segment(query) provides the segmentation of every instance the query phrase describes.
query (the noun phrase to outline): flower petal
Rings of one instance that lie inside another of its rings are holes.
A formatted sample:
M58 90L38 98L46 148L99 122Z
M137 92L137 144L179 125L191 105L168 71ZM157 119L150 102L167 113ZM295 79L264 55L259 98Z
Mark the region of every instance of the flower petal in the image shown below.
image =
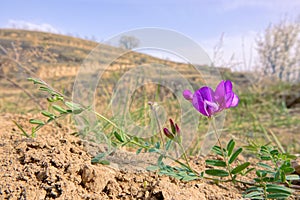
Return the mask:
M208 103L206 102L213 102L213 90L210 88L206 86L205 86L196 91L193 96L193 100L192 102L194 107L202 114L206 116L211 116L212 112L211 112L212 110Z
M223 79L218 85L216 88L215 93L215 98L218 99L219 99L225 96L225 82Z
M234 96L234 94L232 90L232 82L230 80L226 80L224 85L225 87L225 97L224 95L225 101L225 108L229 108L231 107Z
M219 111L219 107L217 103L208 101L205 100L204 103L205 107L204 105L205 110L208 114L208 116L210 116L214 114Z
M197 110L202 114L206 116L208 116L208 114L204 108L205 108L204 106L204 102L201 96L195 95L194 93L194 99L193 97L192 103L193 105L196 109Z
M236 107L238 105L239 101L239 100L238 96L234 93L233 92L233 97L232 102L230 107Z
M226 109L231 107L234 95L234 94L232 91L231 93L227 93L224 98L225 98L225 105L224 110L226 107Z
M204 102L204 100L210 101L213 101L214 97L213 96L214 92L213 91L210 87L205 86L196 91L194 95L196 94L200 94Z
M214 95L215 99L219 106L219 111L224 110L222 109L228 108L229 105L230 107L230 103L227 107L228 98L228 94L230 94L228 89L230 89L230 83L227 81L222 80L218 85L215 91ZM231 104L231 101L230 102Z
M232 93L232 82L230 80L226 80L224 83L225 91L226 95L228 93Z
M192 101L193 99L193 95L191 91L189 90L184 90L183 93L184 98L187 100Z

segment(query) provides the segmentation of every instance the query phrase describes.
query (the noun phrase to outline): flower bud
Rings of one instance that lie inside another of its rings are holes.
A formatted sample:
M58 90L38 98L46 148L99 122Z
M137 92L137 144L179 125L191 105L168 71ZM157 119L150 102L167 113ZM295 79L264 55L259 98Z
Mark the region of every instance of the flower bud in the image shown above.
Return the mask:
M178 123L173 123L175 122L171 119L169 119L170 124L171 128L171 133L170 130L167 128L165 128L163 129L164 133L169 139L174 140L174 141L179 143L180 141L181 143L181 139L180 132L181 132L178 125L176 124Z
M164 128L163 130L165 135L170 139L173 140L174 138L174 134L171 133L168 129L169 128Z
M176 128L174 123L172 119L169 119L171 127L171 130L174 135L176 135Z
M176 134L178 136L180 136L180 130L177 124L175 124Z

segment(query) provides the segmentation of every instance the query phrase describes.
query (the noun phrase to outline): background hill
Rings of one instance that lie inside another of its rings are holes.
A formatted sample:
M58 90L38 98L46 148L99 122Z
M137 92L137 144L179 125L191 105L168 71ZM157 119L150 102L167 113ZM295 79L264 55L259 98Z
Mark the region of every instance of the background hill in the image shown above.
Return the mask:
M194 67L188 64L174 62L135 52L127 52L125 55L123 49L118 48L103 44L99 44L95 42L67 36L49 33L11 29L0 29L0 65L1 63L0 74L1 78L0 83L0 87L3 92L0 94L2 104L0 110L15 110L13 104L20 108L25 106L18 105L22 102L13 100L14 95L19 95L23 92L16 84L24 89L31 87L26 80L29 77L37 77L46 81L56 88L69 94L71 93L73 82L83 61L90 53L94 49L101 50L97 56L98 63L105 63L112 57L117 56L118 58L108 67L106 75L107 81L111 83L112 75L117 76L112 79L116 80L122 76L128 70L139 65L154 63L168 66L176 70L191 82L195 87L210 77L204 77L203 74L208 74L212 73L216 70L207 66L202 66L203 73L202 75L195 71ZM238 73L231 73L229 69L219 67L218 71L226 77L235 77L235 81L241 83L250 81L242 74Z

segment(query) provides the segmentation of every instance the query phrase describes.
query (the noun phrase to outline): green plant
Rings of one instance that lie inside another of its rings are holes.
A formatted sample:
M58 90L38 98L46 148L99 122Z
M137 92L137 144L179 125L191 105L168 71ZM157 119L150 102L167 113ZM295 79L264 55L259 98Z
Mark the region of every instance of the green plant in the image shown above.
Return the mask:
M237 179L238 175L240 175L245 176L255 168L247 168L250 166L250 162L239 163L236 167L234 165L238 157L242 152L244 148L238 148L238 149L234 151L235 143L235 142L232 138L228 143L225 149L220 146L215 145L212 149L212 150L216 155L221 156L222 159L213 159L205 160L206 164L213 167L212 169L209 169L205 170L205 174L215 177L219 177L223 179L213 178L212 180L219 182L232 182L234 183L239 182L247 184L247 183ZM224 179L224 177L229 177L228 179ZM217 166L219 168L213 168Z
M271 146L270 144L258 145L253 142L246 146L246 149L251 151L260 160L257 164L246 162L239 162L238 158L245 148L240 147L236 148L236 142L232 138L224 147L220 140L220 136L215 123L215 115L224 110L238 105L239 100L237 95L232 92L232 86L230 82L226 81L222 81L215 91L207 87L201 88L193 94L190 91L184 92L184 97L191 102L198 111L205 116L212 125L218 144L214 146L211 151L215 154L215 158L205 160L206 165L210 168L200 172L196 171L190 164L190 162L182 143L181 130L177 123L170 119L170 129L161 127L158 119L156 123L159 127L160 133L148 139L141 138L128 133L114 123L114 119L110 119L96 112L89 107L76 102L72 102L69 98L56 91L43 81L30 78L29 80L39 86L39 90L49 94L48 101L50 105L48 109L40 112L47 120L33 119L28 120L30 123L36 125L32 130L31 134L26 133L20 125L14 122L26 137L35 137L38 130L46 125L70 114L77 115L83 112L93 112L99 119L102 123L97 124L90 130L90 125L88 120L84 119L87 126L86 132L93 131L98 133L98 129L107 130L104 134L106 141L112 148L109 148L107 152L103 152L94 157L91 162L107 165L111 163L106 158L113 150L123 147L134 147L137 155L143 152L153 153L158 155L156 165L147 166L147 170L156 171L160 174L174 177L183 181L188 181L200 179L206 179L211 180L217 183L227 182L231 182L236 185L242 184L248 187L243 195L245 198L256 199L281 199L286 198L292 195L293 191L290 187L293 180L299 180L299 176L290 174L295 171L291 164L291 160L295 159L295 156L285 153L277 138L273 136L279 148ZM251 180L247 181L239 177L247 176L254 171L257 176ZM179 158L170 153L175 151L180 152L182 156ZM172 165L166 164L168 159L175 162ZM78 133L77 135L85 136L85 133ZM153 112L155 112L150 103ZM261 124L262 130L265 130ZM98 135L99 138L104 135Z
M260 160L257 164L258 169L256 169L256 178L253 179L255 183L254 186L247 189L244 195L245 198L260 199L270 199L268 198L276 199L280 199L288 197L292 194L293 190L286 187L291 185L291 181L295 180L299 180L299 176L290 174L295 171L291 164L291 160L296 159L296 156L281 152L276 148L269 145L258 146L253 144L246 147L255 152Z

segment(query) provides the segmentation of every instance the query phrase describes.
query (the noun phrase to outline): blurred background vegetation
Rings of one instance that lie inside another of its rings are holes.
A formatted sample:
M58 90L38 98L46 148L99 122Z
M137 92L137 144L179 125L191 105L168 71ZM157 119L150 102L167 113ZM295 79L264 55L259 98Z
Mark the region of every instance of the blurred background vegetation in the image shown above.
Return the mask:
M252 71L232 71L230 67L234 68L235 63L221 63L217 60L222 47L216 48L212 66L201 66L202 71L209 71L216 66L224 79L230 79L234 84L234 89L240 97L240 103L238 107L227 112L226 122L223 130L224 138L234 138L245 146L253 141L264 144L270 142L281 146L287 151L300 154L300 135L299 130L300 124L300 23L284 20L276 24L270 25L257 39L255 46L259 56L259 62ZM100 44L99 60L103 60L103 64L111 55L119 55L122 48L129 49L139 46L138 38L129 36L120 40L120 48L68 36L41 32L10 29L0 29L0 113L37 113L42 109L47 109L47 103L44 96L30 83L26 79L30 77L40 78L65 95L72 96L73 84L79 68L86 57L96 46ZM110 65L102 76L102 82L97 86L95 107L99 113L110 116L109 108L116 81L126 72L139 65L154 63L162 64L173 68L181 74L197 89L198 83L204 83L208 77L204 77L197 73L192 64L181 63L162 59L132 51L121 56ZM176 119L180 110L177 100L169 89L159 85L149 84L141 87L136 90L130 104L130 112L135 122L141 125L150 123L148 101L157 102L166 109L168 116ZM190 154L196 153L203 136L199 133L199 138L194 143L190 150ZM198 130L204 134L207 129L207 121L203 118ZM238 63L238 65L247 65L246 60L245 63ZM101 65L101 61L96 64Z

